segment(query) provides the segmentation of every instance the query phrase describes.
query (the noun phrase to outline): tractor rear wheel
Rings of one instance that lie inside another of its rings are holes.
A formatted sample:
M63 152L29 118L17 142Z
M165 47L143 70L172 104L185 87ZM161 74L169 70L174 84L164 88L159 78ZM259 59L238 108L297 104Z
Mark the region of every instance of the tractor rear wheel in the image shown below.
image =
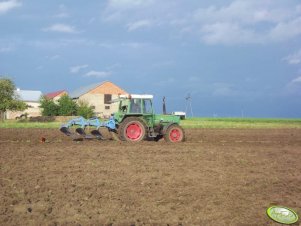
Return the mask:
M136 117L128 117L122 122L119 129L118 128L119 134L119 138L122 140L134 142L138 142L144 140L146 137L147 132L145 131L147 130L146 127L145 123L140 118Z
M175 124L173 124L168 127L164 135L164 137L165 141L174 143L177 142L183 142L185 139L185 133L183 129L179 125Z

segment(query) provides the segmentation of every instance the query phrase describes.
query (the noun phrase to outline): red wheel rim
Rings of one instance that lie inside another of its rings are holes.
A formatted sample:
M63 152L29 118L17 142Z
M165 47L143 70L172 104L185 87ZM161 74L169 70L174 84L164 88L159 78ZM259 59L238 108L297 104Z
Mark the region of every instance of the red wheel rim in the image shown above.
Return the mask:
M142 129L140 124L136 123L131 123L126 129L126 136L131 140L136 141L134 140L139 140L139 139L142 135Z
M171 130L169 135L170 139L172 142L176 142L180 140L182 136L182 134L180 130L175 128L176 129L173 129Z

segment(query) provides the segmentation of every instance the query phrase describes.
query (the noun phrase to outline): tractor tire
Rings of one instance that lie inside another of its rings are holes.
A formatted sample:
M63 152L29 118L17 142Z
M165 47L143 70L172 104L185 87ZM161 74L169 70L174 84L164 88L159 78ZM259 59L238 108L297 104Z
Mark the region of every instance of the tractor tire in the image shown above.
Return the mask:
M122 122L118 130L119 135L119 139L125 141L134 142L138 142L143 140L146 139L147 133L147 129L146 125L143 120L137 117L128 117Z
M185 141L185 133L182 127L176 124L171 124L167 129L164 135L164 140L168 142L174 143L178 142L182 142Z

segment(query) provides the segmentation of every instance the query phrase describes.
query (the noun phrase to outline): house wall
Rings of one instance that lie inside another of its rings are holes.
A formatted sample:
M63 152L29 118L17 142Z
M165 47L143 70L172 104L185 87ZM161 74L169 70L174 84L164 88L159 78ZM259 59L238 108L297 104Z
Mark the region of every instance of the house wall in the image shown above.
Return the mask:
M30 107L23 111L7 111L6 114L6 119L16 119L16 117L20 117L21 115L26 113L28 114L27 117L34 117L41 116L41 112L40 103L38 102L24 102Z
M118 103L106 104L104 102L104 94L90 93L88 93L83 95L77 100L82 100L88 103L89 103L90 106L94 106L95 107L94 111L98 117L109 117L110 115L118 110ZM114 94L112 96L112 99L117 99L118 97L118 95ZM111 109L105 109L106 106L110 108Z
M96 115L100 117L109 117L110 115L118 110L118 103L106 104L104 102L104 95L107 94L111 94L112 96L112 100L117 99L119 94L127 94L126 92L114 84L110 82L106 82L101 85L97 87L89 92L81 96L80 96L78 100L82 100L88 102L89 104L90 105L95 107L94 111L95 111ZM110 109L106 109L107 106Z

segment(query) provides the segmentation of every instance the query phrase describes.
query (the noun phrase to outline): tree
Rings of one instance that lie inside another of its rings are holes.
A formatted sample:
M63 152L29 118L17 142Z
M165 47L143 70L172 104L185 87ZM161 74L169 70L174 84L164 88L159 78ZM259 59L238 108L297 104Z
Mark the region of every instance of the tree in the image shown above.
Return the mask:
M78 106L77 113L78 116L81 116L85 118L90 118L94 115L95 115L93 108L86 102L82 100L78 102Z
M81 100L78 104L71 99L68 95L64 95L58 100L58 104L53 100L46 97L42 97L40 101L40 106L42 109L42 115L45 116L82 116L86 118L90 118L95 114L93 108L86 102Z
M13 81L7 78L0 78L0 112L2 122L4 119L4 114L7 110L16 111L22 111L26 109L27 109L27 107L26 103L18 99L18 97L15 91L16 89L15 85Z
M40 106L42 109L42 115L45 116L57 116L59 111L59 106L51 99L45 98L47 97L42 97L40 101Z
M78 106L77 105L68 95L63 95L58 101L59 111L58 109L58 114L61 116L71 116L76 115Z

